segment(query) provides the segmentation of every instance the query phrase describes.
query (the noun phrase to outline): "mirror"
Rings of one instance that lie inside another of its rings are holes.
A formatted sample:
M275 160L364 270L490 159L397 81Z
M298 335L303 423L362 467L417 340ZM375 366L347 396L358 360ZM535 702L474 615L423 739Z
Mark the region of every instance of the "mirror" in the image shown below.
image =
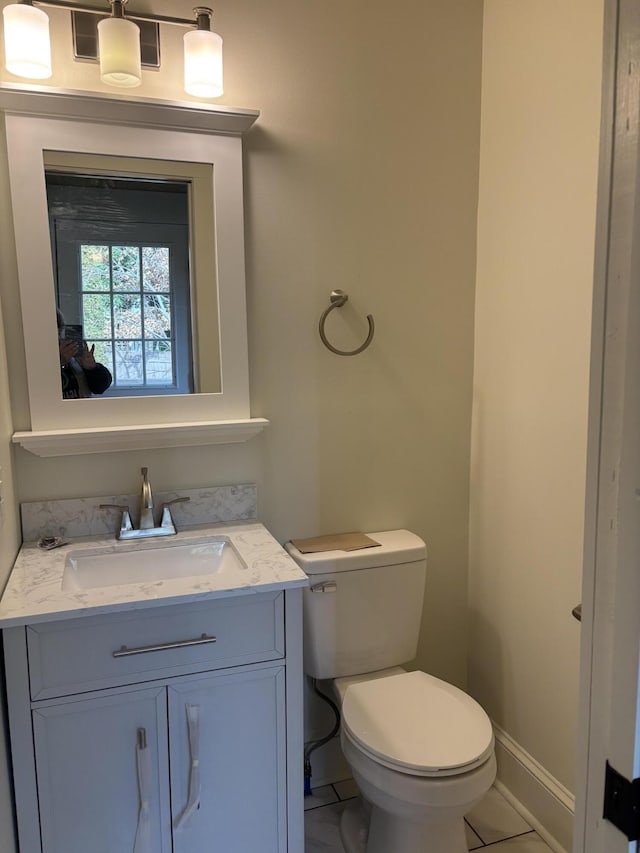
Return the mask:
M114 121L8 113L5 120L32 432L93 430L102 436L124 427L157 431L163 424L175 431L216 423L249 419L241 138L238 132L207 133L200 124L211 119L198 110L188 114L180 107L145 105L120 102L107 104ZM85 340L113 376L109 389L100 394L62 399L57 311L62 313L63 339ZM123 196L137 196L128 213L122 214ZM155 209L153 219L142 215L139 207ZM172 265L184 282L174 287ZM163 220L178 220L166 234ZM189 120L198 125L192 130L182 128ZM90 189L97 192L92 201L87 201ZM76 106L71 97L64 104Z
M212 165L44 151L44 159L60 357L63 400L97 395L112 397L220 392L221 385L213 229ZM196 259L192 276L190 258Z

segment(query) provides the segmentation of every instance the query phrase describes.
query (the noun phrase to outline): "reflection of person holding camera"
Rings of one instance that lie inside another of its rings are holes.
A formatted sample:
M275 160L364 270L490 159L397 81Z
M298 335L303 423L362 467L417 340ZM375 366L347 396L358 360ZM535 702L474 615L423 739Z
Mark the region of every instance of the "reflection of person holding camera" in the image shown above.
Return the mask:
M94 353L95 349L95 344L89 348L85 340L80 343L76 340L65 338L65 322L64 317L58 308L57 313L57 319L62 388L63 399L89 398L94 394L101 394L109 388L112 382L112 376L107 367L95 361Z

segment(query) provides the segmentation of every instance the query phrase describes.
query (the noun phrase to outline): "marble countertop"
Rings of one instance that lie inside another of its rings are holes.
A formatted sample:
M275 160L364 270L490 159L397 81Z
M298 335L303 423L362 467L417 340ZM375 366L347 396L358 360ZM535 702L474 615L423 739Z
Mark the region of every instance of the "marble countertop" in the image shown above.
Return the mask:
M174 537L119 541L112 537L73 537L62 547L47 552L31 542L22 546L0 601L0 628L178 603L184 603L241 594L247 594L308 586L308 578L262 524L253 522L200 525L179 531ZM244 565L233 571L179 578L66 591L61 588L67 555L71 552L83 549L138 550L174 545L204 538L212 535L228 537Z

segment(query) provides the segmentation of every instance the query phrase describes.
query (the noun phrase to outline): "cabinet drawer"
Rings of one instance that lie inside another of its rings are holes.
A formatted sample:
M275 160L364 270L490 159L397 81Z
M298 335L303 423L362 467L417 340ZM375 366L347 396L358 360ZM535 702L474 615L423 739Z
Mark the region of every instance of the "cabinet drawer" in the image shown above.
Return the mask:
M284 654L283 592L230 597L202 603L178 605L48 623L27 627L31 698L35 700L207 670L281 658Z

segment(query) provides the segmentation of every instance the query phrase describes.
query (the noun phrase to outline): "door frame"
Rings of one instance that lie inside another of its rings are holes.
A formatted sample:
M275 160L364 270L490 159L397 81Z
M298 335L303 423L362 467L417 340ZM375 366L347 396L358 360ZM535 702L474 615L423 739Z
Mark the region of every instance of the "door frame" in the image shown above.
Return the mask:
M603 98L593 313L584 557L579 733L574 853L632 853L638 846L602 817L606 760L628 778L637 777L640 764L638 702L640 651L640 573L635 556L640 553L640 312L640 24L640 10L636 0L605 0Z

